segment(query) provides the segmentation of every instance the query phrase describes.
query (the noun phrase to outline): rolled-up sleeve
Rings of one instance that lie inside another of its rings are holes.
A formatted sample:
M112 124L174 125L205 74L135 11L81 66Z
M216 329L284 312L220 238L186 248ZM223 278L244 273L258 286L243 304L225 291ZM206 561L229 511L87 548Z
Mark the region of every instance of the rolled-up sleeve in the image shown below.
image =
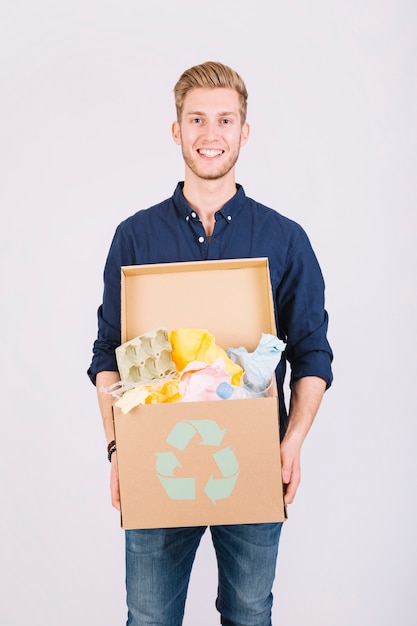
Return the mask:
M309 240L304 230L298 226L288 248L285 271L277 291L277 307L280 331L284 336L287 343L286 357L291 366L291 383L300 378L308 376L318 376L325 380L328 389L333 379L331 365L334 356L327 338L328 324L328 315L325 309L324 295L325 286L321 270Z
M118 371L115 350L121 344L121 315L120 311L121 271L121 266L133 264L131 248L126 238L121 224L116 230L105 265L104 274L104 283L103 300L97 312L98 324L98 330L97 337L93 345L93 354L91 363L87 373L92 383L96 384L96 375L102 371Z

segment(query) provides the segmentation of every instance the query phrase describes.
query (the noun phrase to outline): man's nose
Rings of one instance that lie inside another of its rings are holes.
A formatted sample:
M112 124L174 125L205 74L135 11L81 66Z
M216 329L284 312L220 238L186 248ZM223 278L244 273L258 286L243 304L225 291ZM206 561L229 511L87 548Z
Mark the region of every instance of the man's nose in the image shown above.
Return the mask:
M205 134L206 138L208 141L212 141L218 138L219 129L218 126L217 122L213 121L209 121L206 123L205 130Z

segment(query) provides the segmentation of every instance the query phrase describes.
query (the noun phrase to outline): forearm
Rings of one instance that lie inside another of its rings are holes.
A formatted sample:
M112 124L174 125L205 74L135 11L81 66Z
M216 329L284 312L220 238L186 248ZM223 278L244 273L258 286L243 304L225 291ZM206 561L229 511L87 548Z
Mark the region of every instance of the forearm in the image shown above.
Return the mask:
M289 422L285 437L298 442L302 444L309 431L320 406L326 387L326 382L321 378L314 376L307 376L294 381L291 392L289 416Z
M96 381L97 395L107 443L115 439L112 406L115 398L110 394L100 390L102 388L106 388L119 381L120 377L118 372L110 371L102 371L97 374Z

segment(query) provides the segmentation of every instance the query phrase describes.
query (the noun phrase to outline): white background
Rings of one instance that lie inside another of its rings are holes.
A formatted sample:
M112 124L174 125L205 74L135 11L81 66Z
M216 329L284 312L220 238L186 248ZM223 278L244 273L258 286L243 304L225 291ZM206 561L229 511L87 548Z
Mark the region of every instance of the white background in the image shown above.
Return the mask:
M300 222L309 234L326 278L335 379L303 450L303 482L283 532L275 590L274 621L283 626L408 626L415 622L416 606L416 344L417 5L413 0L299 1L191 0L2 0L0 4L1 342L3 393L1 449L1 622L10 626L115 626L125 621L123 533L108 498L108 465L95 392L86 375L96 331L96 311L101 299L103 265L114 229L123 218L170 195L184 172L180 152L169 136L175 113L171 89L184 69L207 60L219 60L232 66L243 76L249 91L250 141L242 151L236 174L247 194ZM214 607L217 574L208 535L198 554L187 604L185 626L210 626L219 622Z

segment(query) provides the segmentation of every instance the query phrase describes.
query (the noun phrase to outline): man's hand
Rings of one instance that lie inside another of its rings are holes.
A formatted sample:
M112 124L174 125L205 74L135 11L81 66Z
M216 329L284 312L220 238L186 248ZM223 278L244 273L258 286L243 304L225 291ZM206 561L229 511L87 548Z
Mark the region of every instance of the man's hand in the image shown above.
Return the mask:
M121 507L120 504L120 500L119 479L118 474L117 457L116 459L117 452L113 452L111 460L111 469L110 482L111 498L112 504L119 512Z
M106 389L116 382L120 380L118 372L110 371L102 371L97 374L96 380L97 394L104 427L107 444L115 439L112 406L115 399L109 394L102 390L102 388ZM110 480L111 498L113 506L120 511L120 500L117 457L116 451L111 454L111 471Z
M284 438L281 444L282 479L284 486L284 501L286 505L291 504L295 497L301 478L300 462L301 448L302 446Z

